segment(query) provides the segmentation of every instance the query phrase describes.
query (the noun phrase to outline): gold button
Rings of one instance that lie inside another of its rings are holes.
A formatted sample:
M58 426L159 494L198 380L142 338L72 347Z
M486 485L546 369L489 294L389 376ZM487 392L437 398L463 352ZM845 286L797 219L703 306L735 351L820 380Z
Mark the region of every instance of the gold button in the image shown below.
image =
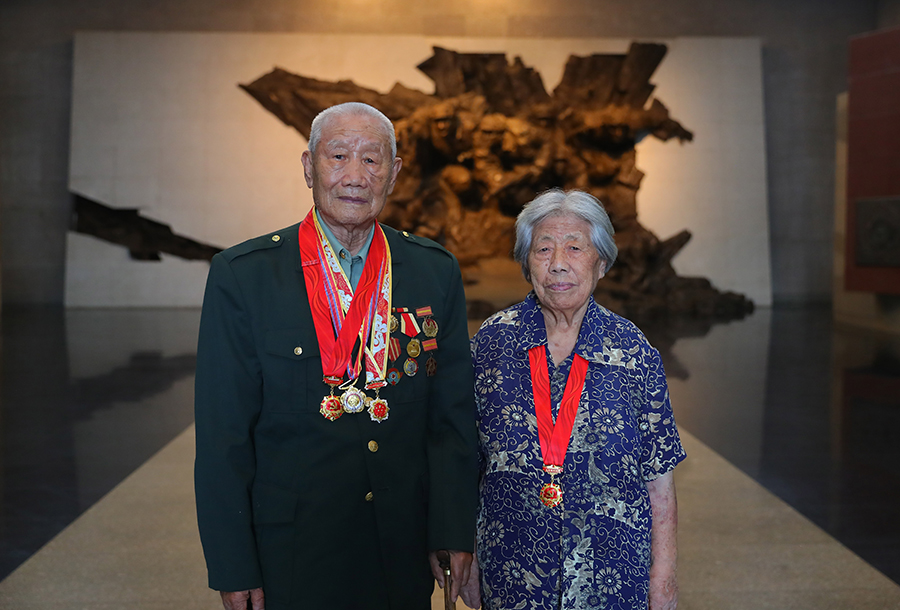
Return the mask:
M340 250L339 256L343 259L347 259L346 252L342 250L341 252Z
M370 452L377 452L379 448L379 446L377 442L371 439L368 443L368 448Z
M273 242L277 242L280 241L281 237L278 235L273 235L271 239L272 239Z
M374 497L372 492L368 492L365 497L365 499L367 502L371 502L372 501Z
M294 348L294 354L298 356L302 355L303 351L302 347L298 346Z
M409 238L409 233L407 231L403 231L401 234L405 237Z

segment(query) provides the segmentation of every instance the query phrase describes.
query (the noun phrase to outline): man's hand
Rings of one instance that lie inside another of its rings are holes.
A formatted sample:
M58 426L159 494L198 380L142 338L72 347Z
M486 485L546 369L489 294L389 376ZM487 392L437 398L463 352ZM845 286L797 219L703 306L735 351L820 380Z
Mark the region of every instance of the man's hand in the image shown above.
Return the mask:
M459 595L460 589L468 584L473 555L467 552L450 550L451 585L450 590L451 600L455 603ZM437 551L429 553L429 559L433 574L440 587L444 588L445 584L443 571L437 558Z
M225 610L247 610L248 606L248 600L250 601L252 610L264 610L265 606L263 588L259 588L246 591L230 592L220 592Z

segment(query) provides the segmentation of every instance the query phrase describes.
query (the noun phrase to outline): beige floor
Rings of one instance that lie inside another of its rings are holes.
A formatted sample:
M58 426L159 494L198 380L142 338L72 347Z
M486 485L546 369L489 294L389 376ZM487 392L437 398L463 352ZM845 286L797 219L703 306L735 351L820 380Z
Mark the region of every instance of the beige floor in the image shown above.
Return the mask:
M690 435L683 432L683 441L690 457L676 470L680 511L680 558L681 608L690 610L755 609L849 609L870 610L900 609L900 588ZM0 607L21 610L113 610L220 609L217 595L206 588L204 566L195 525L192 492L193 430L191 426L0 584ZM441 608L442 600L437 590L432 608Z

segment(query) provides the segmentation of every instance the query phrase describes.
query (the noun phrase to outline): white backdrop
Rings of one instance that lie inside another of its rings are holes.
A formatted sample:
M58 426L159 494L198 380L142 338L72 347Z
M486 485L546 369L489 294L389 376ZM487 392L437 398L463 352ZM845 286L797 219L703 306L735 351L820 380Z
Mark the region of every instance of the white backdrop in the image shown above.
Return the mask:
M431 55L432 44L464 52L506 52L511 60L516 54L541 74L548 92L557 85L569 54L626 52L630 39L495 39L285 34L135 33L84 33L76 34L69 188L113 207L138 208L144 216L170 225L175 232L222 248L299 221L313 203L301 175L300 156L307 143L236 85L250 82L277 66L295 73L326 80L349 79L386 93L396 81L431 94L434 85L414 67ZM654 41L668 44L670 50L650 82L658 85L655 95L670 109L671 116L696 134L694 142L684 145L647 138L638 145L637 165L646 175L637 199L640 222L664 239L687 227L695 237L673 262L679 274L707 276L718 288L743 292L759 305L771 305L760 40L749 38L680 38ZM165 255L160 263L131 261L125 248L70 231L67 245L66 304L70 306L200 306L208 265Z

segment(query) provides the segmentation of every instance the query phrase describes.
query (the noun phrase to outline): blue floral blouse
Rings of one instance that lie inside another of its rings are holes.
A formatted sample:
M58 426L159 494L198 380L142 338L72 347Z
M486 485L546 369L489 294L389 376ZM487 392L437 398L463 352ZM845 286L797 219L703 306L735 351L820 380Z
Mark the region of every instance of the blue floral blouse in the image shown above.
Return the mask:
M541 503L538 493L551 476L543 472L527 349L548 343L541 307L532 291L524 301L489 317L472 340L482 471L476 548L482 571L482 597L485 610L540 609L646 609L649 585L651 509L645 483L670 471L685 457L673 417L663 366L658 353L632 323L590 300L574 351L590 363L562 473L556 480L563 490L563 503L551 509ZM573 357L555 367L547 349L554 419Z

